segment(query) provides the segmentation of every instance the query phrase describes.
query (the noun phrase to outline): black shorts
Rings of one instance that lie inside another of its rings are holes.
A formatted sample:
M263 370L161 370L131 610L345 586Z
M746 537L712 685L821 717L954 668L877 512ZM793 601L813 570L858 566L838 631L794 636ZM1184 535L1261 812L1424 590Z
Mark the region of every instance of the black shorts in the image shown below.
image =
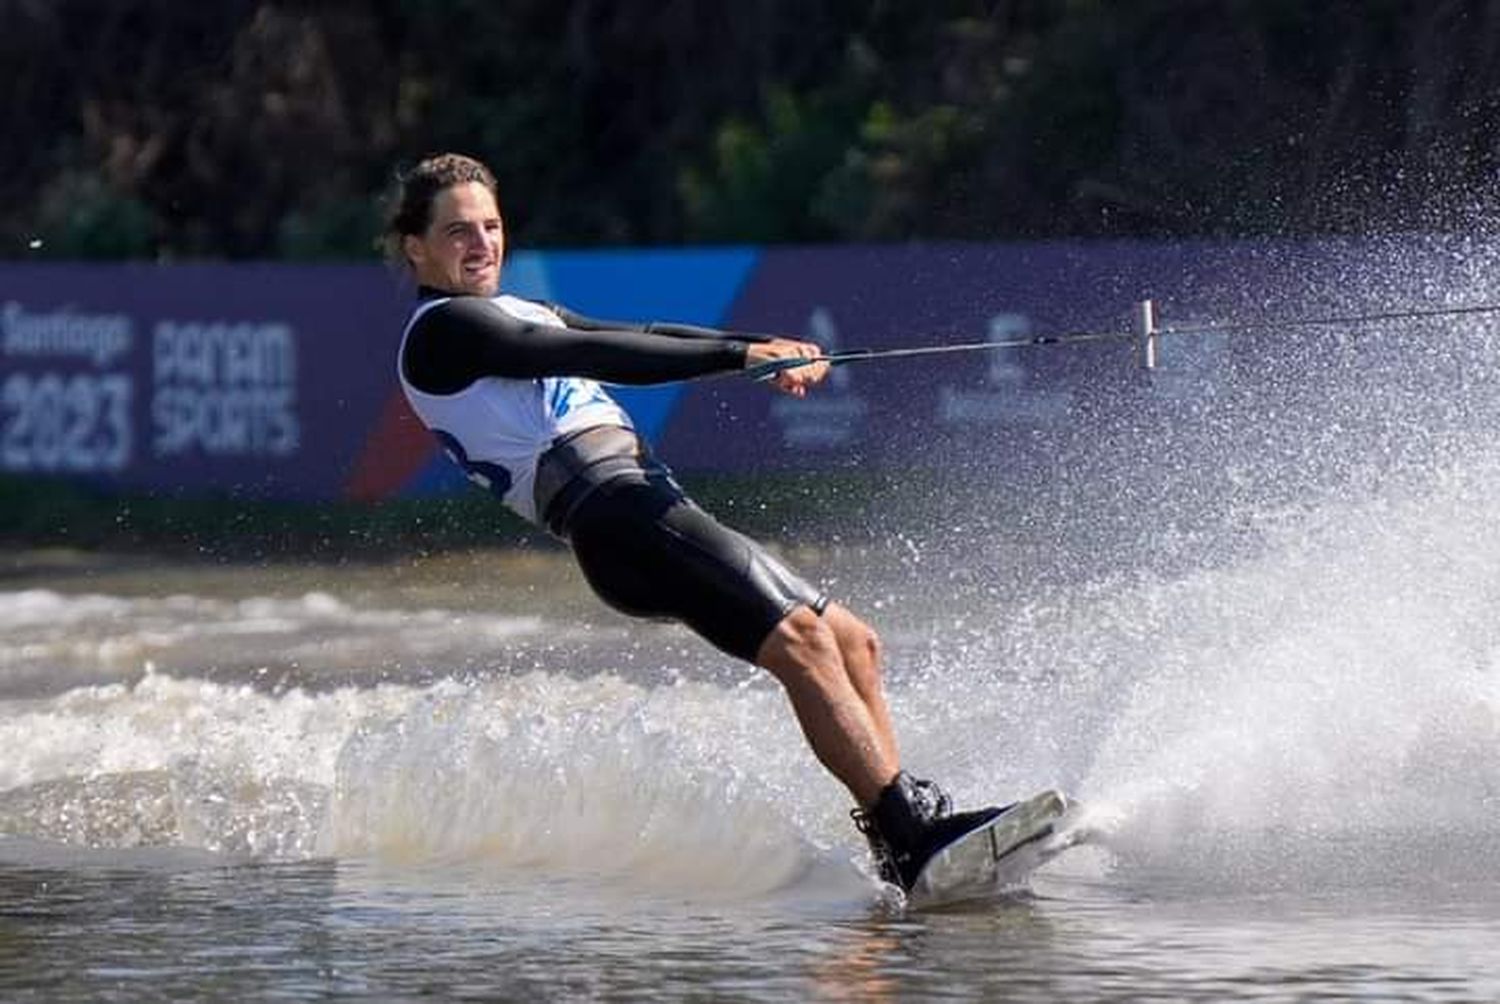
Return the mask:
M652 476L614 480L594 490L573 514L566 529L580 567L594 591L610 606L632 616L678 619L720 649L752 663L762 643L776 625L797 606L805 604L821 614L828 598L749 538L722 525L687 498L668 476Z

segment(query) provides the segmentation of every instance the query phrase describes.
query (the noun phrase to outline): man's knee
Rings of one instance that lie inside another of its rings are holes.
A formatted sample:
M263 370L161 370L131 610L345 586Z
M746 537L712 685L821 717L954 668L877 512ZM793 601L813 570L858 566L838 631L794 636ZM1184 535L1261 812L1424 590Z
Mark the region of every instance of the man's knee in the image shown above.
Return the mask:
M824 617L833 632L845 661L851 666L878 672L883 658L883 644L876 630L842 606L831 603Z
M807 606L799 606L779 622L762 644L756 662L770 671L785 684L801 680L819 682L826 677L834 678L846 676L840 640L827 620Z

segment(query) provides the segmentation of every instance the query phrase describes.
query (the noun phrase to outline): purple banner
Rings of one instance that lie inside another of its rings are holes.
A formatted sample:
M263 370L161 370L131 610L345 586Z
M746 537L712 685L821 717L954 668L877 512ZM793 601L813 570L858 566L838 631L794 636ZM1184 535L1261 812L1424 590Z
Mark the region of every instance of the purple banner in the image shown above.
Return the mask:
M394 379L394 357L411 292L381 265L0 265L0 470L10 475L69 476L118 490L291 499L373 498L460 490L463 483L405 407ZM1081 331L1126 333L1136 301L1153 297L1166 327L1230 318L1285 318L1483 301L1489 296L1488 244L1457 237L1368 241L981 244L520 254L508 262L504 288L519 295L555 300L600 316L676 320L807 337L832 351L1008 340ZM1236 366L1275 381L1277 342L1215 334L1163 340L1161 369L1143 374L1127 341L850 364L835 369L827 385L801 401L733 376L621 394L666 460L684 473L869 464L897 470L982 434L1005 436L1018 462L1052 448L1048 437L1069 426L1157 421L1188 401L1204 401Z
M328 267L179 265L10 266L0 269L0 405L0 469L13 474L70 475L125 489L292 498L326 498L340 494L358 443L368 434L389 392L402 303L395 282L369 267Z

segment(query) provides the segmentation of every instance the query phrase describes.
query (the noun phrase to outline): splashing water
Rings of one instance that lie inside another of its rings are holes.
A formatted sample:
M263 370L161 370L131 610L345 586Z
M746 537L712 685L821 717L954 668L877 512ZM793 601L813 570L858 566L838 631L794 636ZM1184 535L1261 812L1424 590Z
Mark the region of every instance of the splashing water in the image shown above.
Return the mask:
M1054 589L997 609L988 597L963 616L984 631L944 632L920 658L920 633L898 639L891 694L909 764L941 778L964 802L991 801L1059 782L1082 797L1120 875L1162 873L1217 886L1364 882L1417 872L1452 877L1495 866L1500 837L1500 524L1488 514L1500 482L1500 464L1478 460L1358 501L1331 500L1263 526L1256 556L1172 579L1149 575ZM652 887L753 896L804 881L857 882L858 841L848 829L842 792L811 763L780 694L768 683L644 685L616 675L532 672L419 686L384 684L276 691L161 675L10 702L0 728L0 831L93 846L180 845L261 857L368 856L406 862L469 861L519 873L599 875ZM49 603L77 625L102 618L130 626L132 601L54 596ZM303 611L326 632L327 603ZM370 631L371 616L350 611L351 624Z
M1121 853L1157 867L1180 867L1185 856L1221 881L1264 882L1268 871L1312 880L1299 866L1311 858L1326 872L1453 872L1465 874L1494 865L1500 852L1500 756L1500 526L1488 514L1486 501L1500 485L1491 466L1439 478L1424 492L1328 506L1273 534L1260 560L1142 587L1120 612L1148 641L1114 646L1135 669L1120 681L1082 784Z
M1420 876L1447 882L1495 872L1500 850L1500 540L1495 337L1475 327L1471 338L1351 351L1340 336L1281 353L1275 365L1161 417L1152 434L1098 415L1039 447L1054 465L1025 520L992 536L956 531L944 504L975 511L1008 490L993 467L965 473L981 494L927 500L890 548L844 579L856 609L876 608L893 657L888 687L908 767L942 782L964 804L1007 801L1045 785L1080 795L1105 852L1090 863L1121 881L1171 880L1215 888L1350 886ZM870 890L844 793L813 763L781 694L764 677L742 675L684 633L615 623L581 627L547 609L504 616L382 605L379 590L367 604L317 591L297 598L146 598L33 590L0 594L0 824L0 834L104 848L179 846L250 858L368 857L399 862L477 862L503 873L588 876L701 894L755 897L797 885ZM1012 437L972 445L971 453L1002 456Z

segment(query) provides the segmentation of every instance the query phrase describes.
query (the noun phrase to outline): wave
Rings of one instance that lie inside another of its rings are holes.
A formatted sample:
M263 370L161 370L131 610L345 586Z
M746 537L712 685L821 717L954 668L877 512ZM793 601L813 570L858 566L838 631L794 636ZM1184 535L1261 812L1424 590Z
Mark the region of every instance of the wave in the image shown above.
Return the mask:
M1500 482L1497 458L1474 452L1464 462L1389 483L1356 499L1331 497L1258 517L1256 549L1171 577L1144 570L1041 589L1024 598L958 597L952 615L900 654L889 687L908 767L939 779L963 803L1000 802L1055 784L1081 797L1107 854L1096 865L1115 877L1172 875L1201 889L1372 882L1415 873L1455 881L1500 866L1500 522L1491 513ZM247 637L263 641L291 622L282 654L358 662L382 644L441 678L307 687L149 671L127 680L14 697L0 704L0 833L82 847L190 847L233 857L292 859L324 856L477 865L502 873L590 876L701 895L757 896L805 884L869 890L845 794L813 762L781 693L763 676L730 683L688 679L652 650L595 649L591 662L572 664L567 649L537 648L515 669L452 674L453 660L423 654L472 639L476 621L439 612L364 611L323 595L232 603L189 596L154 600L5 593L7 684L21 667L56 662L56 648L26 663L23 647L147 638L161 629L197 633L215 659ZM552 630L546 621L494 617L485 629L513 644Z
M502 615L435 608L412 610L359 607L320 590L289 598L261 596L227 599L186 594L137 597L64 593L43 589L0 592L0 697L53 694L81 685L135 680L145 672L275 682L283 686L313 686L429 675L428 665L439 664L447 671L478 667L499 646L554 644L569 637L568 629L536 615Z
M1112 637L1095 643L1115 652L1128 672L1099 682L1094 699L1107 701L1108 713L1098 724L1080 787L1121 868L1188 873L1213 884L1343 883L1476 874L1500 866L1500 527L1490 503L1500 482L1495 464L1478 459L1360 501L1330 501L1281 522L1256 560L1139 587L1093 622L1114 627Z
M138 682L77 689L59 697L13 706L0 722L0 742L18 753L0 766L0 834L95 848L190 847L238 859L369 858L404 864L480 864L498 873L586 876L697 895L758 895L804 882L847 890L869 887L856 868L832 782L808 778L806 754L779 693L767 687L726 690L702 683L648 689L605 674L585 679L532 672L510 679L269 693L253 688L151 674Z

